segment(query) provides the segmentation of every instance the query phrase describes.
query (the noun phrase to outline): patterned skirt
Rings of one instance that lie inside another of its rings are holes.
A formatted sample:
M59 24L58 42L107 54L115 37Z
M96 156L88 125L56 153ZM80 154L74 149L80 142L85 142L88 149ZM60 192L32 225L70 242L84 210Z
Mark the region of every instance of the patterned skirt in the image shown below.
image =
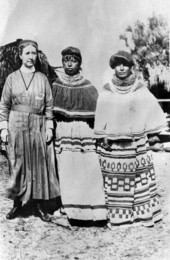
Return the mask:
M102 174L99 163L98 156L96 153L95 142L93 139L93 130L89 127L87 123L83 122L73 122L75 121L67 123L63 122L59 122L57 125L56 134L55 148L58 166L59 179L60 183L61 195L62 203L66 213L69 219L84 220L96 221L101 220L107 220L107 212L105 204L105 198L104 191Z
M159 200L159 196L157 192L155 173L153 164L152 155L146 137L140 139L135 141L115 141L111 143L111 151L106 150L99 145L98 150L104 181L106 204L108 210L109 218L111 225L130 224L142 224L146 226L152 226L154 223L162 218Z

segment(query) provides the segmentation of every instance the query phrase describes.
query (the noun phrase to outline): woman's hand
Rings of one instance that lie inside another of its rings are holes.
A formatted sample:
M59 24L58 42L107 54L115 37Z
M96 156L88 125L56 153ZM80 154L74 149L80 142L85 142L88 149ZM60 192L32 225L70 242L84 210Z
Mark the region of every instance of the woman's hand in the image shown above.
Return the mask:
M46 132L46 142L50 142L52 140L53 134L53 130L51 129L47 129Z
M4 143L8 143L8 138L9 134L7 129L2 129L1 132L1 141Z
M112 151L112 150L109 144L108 143L108 139L107 138L103 138L102 146L105 150Z

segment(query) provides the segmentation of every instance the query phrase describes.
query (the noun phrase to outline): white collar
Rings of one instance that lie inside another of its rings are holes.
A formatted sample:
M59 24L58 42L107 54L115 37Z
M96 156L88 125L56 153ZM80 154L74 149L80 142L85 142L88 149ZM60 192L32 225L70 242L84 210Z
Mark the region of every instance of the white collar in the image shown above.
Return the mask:
M20 72L29 73L35 72L35 67L34 66L30 68L30 69L26 67L23 65L22 65L20 69L22 71Z

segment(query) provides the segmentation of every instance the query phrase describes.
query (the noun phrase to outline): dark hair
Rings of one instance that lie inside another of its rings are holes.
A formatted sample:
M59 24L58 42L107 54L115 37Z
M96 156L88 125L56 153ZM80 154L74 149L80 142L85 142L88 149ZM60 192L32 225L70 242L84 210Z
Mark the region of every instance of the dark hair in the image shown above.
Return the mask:
M113 69L119 64L121 63L119 62L126 63L127 66L132 67L134 65L134 61L132 55L129 53L125 51L118 51L117 53L111 56L109 63L110 67Z
M80 66L82 62L82 58L81 53L79 49L75 47L70 46L66 48L61 52L62 56L62 63L64 59L64 56L68 55L72 55L79 63Z

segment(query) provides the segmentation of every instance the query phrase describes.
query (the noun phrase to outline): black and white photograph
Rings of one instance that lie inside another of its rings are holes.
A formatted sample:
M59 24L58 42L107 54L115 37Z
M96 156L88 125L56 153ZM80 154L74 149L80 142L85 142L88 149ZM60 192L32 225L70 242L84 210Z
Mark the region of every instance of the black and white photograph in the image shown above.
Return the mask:
M0 170L0 260L170 260L170 102L170 0L7 0L0 0Z

